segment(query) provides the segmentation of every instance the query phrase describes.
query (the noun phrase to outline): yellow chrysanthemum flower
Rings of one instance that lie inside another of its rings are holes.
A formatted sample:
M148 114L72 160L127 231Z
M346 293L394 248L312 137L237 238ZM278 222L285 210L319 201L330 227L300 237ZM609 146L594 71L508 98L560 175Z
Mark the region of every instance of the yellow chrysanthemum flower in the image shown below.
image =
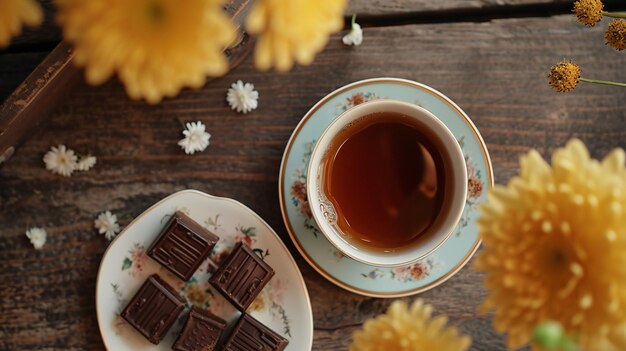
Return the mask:
M37 2L33 0L2 0L0 3L0 48L6 47L9 43L12 37L20 33L24 24L31 27L40 25L43 19L43 13L41 8Z
M292 68L294 61L305 66L312 62L316 54L322 50L326 44L331 33L341 30L343 26L343 13L347 0L258 0L252 9L246 23L248 31L259 36L255 51L255 62L258 69L265 70L274 66L279 71L287 71Z
M489 293L482 307L486 310L495 309L494 325L497 331L508 333L508 346L514 350L529 341L534 327L545 321L559 322L568 333L578 336L583 350L597 350L586 346L611 338L617 326L626 321L626 181L625 154L622 149L615 149L600 162L591 158L581 140L573 139L564 147L554 152L551 166L534 150L522 157L520 175L511 179L507 186L497 186L491 191L489 199L480 209L481 215L478 224L484 247L476 259L475 267L485 273L484 284Z
M117 73L131 99L143 98L152 103L159 102L163 96L174 96L183 87L198 88L205 83L207 75L212 76L224 74L228 69L228 62L222 51L236 36L234 27L222 9L223 0L135 0L57 0L59 22L63 28L64 38L75 44L75 62L85 67L87 81L92 84L100 84L107 80L113 73Z
M447 319L444 315L432 318L432 306L426 304L419 298L410 307L403 301L395 301L389 308L387 313L365 322L362 329L355 332L353 336L353 342L349 349L351 351L379 351L384 350L403 351L426 350L449 351L464 351L468 349L472 340L467 336L460 335L456 327L446 327Z

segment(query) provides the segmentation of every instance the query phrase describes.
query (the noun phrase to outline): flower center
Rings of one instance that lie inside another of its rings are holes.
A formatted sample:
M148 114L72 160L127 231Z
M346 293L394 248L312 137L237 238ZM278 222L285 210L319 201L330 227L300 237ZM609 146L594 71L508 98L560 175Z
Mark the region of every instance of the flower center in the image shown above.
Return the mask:
M165 10L163 5L161 1L147 1L145 9L145 13L147 21L152 24L158 24L164 21L165 15Z
M565 265L567 261L567 256L562 250L558 249L554 249L551 253L551 259L554 266L561 267L565 266Z
M541 262L539 267L542 267L542 276L546 277L550 277L548 284L555 287L563 287L571 279L572 275L570 268L572 261L572 256L569 249L565 243L560 242L557 240L549 240L541 245L543 246L539 254Z
M239 100L241 103L245 103L247 99L246 98L246 94L243 92L239 92L238 96Z

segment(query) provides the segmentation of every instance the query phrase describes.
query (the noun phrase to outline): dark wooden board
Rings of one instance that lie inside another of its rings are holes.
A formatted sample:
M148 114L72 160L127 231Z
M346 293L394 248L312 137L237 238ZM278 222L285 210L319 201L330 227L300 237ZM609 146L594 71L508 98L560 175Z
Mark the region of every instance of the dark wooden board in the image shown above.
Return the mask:
M47 128L36 131L7 164L0 167L0 277L0 350L102 350L96 323L93 292L99 260L108 243L92 229L95 215L107 209L117 213L123 226L156 201L177 190L193 188L217 195L236 198L260 214L291 247L308 285L315 318L314 350L337 350L347 348L351 334L365 319L383 312L392 300L366 298L341 290L322 278L295 253L284 228L278 205L277 185L280 160L288 138L303 114L325 94L342 85L360 79L381 76L394 76L417 80L437 88L457 102L474 120L491 149L497 183L504 183L518 171L518 155L534 147L545 155L574 135L583 139L597 158L617 146L626 147L626 89L584 85L569 94L555 94L546 85L545 75L550 65L563 58L573 58L582 65L585 76L626 80L623 68L625 55L604 47L602 27L590 29L577 25L571 15L552 18L500 20L489 23L465 23L366 29L364 44L356 49L342 46L337 35L311 67L299 67L287 74L260 73L254 70L250 58L226 76L213 81L201 90L186 92L155 107L128 100L119 84L113 81L101 87L79 86L50 117ZM475 339L473 350L503 350L503 338L491 329L489 316L478 315L476 309L485 294L480 275L466 267L444 285L419 295ZM44 171L42 158L49 146L63 142L76 150L92 152L99 158L95 170L65 179ZM224 100L227 87L237 79L253 82L261 94L259 109L245 116L231 112ZM208 151L194 156L184 155L176 143L181 136L181 122L202 120L213 135ZM43 251L34 251L23 234L28 226L46 226L50 237Z
M71 63L72 55L70 46L66 43L62 42L48 55L44 59L0 106L0 156L4 161L8 160L21 141L25 139L47 119L49 113L73 88L81 79L81 70Z
M13 91L32 71L46 56L48 52L40 52L11 53L0 55L0 103L13 92Z
M537 3L546 3L563 1L572 2L569 0L447 0L443 1L421 0L412 0L408 1L396 0L389 1L385 0L350 0L348 3L347 13L354 13L381 14L415 11L436 10L459 8L477 8L489 6L511 5L515 5Z

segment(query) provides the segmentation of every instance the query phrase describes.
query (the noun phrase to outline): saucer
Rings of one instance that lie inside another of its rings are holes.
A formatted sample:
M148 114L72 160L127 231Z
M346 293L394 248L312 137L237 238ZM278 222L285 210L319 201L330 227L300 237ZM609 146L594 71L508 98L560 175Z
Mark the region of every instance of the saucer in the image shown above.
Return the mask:
M446 281L462 268L471 258L480 244L476 222L478 215L478 206L487 199L487 190L493 186L493 171L486 145L477 129L467 115L445 95L425 85L408 80L393 78L376 78L359 81L342 87L327 95L308 111L297 126L286 147L282 161L279 179L279 196L282 215L289 234L296 247L311 266L327 279L342 288L361 295L376 297L398 297L410 295L428 290ZM381 268L356 261L340 253L319 230L312 216L306 193L306 177L309 160L316 142L328 125L341 113L358 104L375 99L393 99L415 104L431 112L445 124L456 138L462 148L468 170L468 195L461 220L447 241L425 259L414 264L392 268Z
M220 237L211 255L214 264L219 264L237 242L241 241L250 246L275 270L275 274L248 309L247 312L290 341L285 350L310 350L312 345L313 329L312 309L304 280L292 256L272 228L255 213L244 205L232 199L216 197L194 190L184 190L168 196L142 213L124 229L109 246L102 259L96 283L96 308L98 322L105 347L109 350L170 350L184 323L186 313L182 314L158 346L151 344L120 317L120 313L148 276L156 272L187 300L186 309L194 305L211 312L228 321L231 328L240 313L209 285L209 260L205 261L191 279L184 282L146 255L146 251L152 244L171 215L176 211L181 211Z

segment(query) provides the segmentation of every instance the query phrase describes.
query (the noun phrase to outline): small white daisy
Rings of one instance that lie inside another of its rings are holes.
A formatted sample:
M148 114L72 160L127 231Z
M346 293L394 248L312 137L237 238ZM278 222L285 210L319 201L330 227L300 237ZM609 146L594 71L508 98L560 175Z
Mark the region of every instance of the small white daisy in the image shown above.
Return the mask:
M29 229L28 229L25 234L27 236L34 248L38 250L42 248L46 241L47 235L47 233L44 228L34 227Z
M120 226L117 222L117 217L109 211L105 211L107 212L100 213L97 218L94 222L94 227L98 230L99 234L104 234L107 240L112 240L120 230Z
M258 91L254 90L254 85L250 83L244 83L240 80L236 81L238 82L232 84L228 90L226 99L232 109L245 114L258 107L258 99L259 95Z
M79 171L87 171L93 167L96 163L97 159L93 156L89 154L81 157L77 163L76 168Z
M65 145L60 145L57 147L51 147L51 150L46 153L43 159L46 166L46 169L51 171L52 173L56 173L64 176L69 177L77 167L77 157L72 149L67 149Z
M187 129L182 132L185 138L179 141L178 144L184 150L186 154L192 154L203 151L208 147L211 135L205 131L205 125L201 122L197 122L187 123L186 126Z
M357 46L361 44L363 40L363 32L360 25L356 21L356 15L353 15L351 25L351 29L349 33L342 38L342 42L346 45L352 45Z

